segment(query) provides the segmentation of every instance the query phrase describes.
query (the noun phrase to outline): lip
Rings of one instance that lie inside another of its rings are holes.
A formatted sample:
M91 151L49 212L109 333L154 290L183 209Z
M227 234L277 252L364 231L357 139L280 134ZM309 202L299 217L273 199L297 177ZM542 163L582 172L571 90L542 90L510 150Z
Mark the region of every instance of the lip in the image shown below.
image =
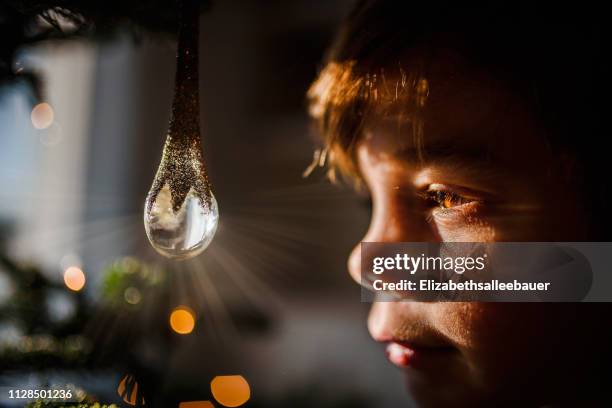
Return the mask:
M400 341L392 341L387 344L386 350L386 354L389 361L398 367L403 368L423 368L429 364L450 357L454 350L452 347L442 346L431 347L419 345L412 343Z

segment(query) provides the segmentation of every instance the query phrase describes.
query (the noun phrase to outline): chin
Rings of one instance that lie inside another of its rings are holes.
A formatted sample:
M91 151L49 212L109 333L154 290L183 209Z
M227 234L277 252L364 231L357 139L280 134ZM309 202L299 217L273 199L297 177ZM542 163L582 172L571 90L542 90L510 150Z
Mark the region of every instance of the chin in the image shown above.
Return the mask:
M534 399L526 393L524 388L519 386L514 389L502 386L496 387L492 385L484 386L470 376L468 370L450 365L445 370L441 370L435 373L411 369L405 370L405 381L409 393L416 402L418 407L428 408L447 407L498 407L535 406Z
M480 406L484 404L484 400L481 395L474 390L463 381L456 381L446 375L435 376L415 370L407 369L405 375L405 380L408 391L419 407L455 407Z
M427 408L450 407L485 407L516 406L513 404L505 404L497 400L485 392L472 389L458 383L452 384L442 384L434 386L422 378L418 373L414 375L407 375L406 383L408 391L419 407Z

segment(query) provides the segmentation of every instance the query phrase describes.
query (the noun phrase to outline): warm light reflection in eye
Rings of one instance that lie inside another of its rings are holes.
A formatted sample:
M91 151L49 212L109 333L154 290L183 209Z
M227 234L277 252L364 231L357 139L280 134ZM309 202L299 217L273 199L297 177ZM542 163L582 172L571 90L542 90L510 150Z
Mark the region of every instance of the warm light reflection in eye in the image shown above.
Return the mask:
M450 208L454 206L453 204L454 202L453 198L451 195L447 194L444 199L442 205L445 208Z
M471 202L472 200L468 199L457 194L449 191L432 190L427 192L427 195L430 200L438 206L445 209L448 209L466 204Z
M214 397L220 404L226 407L237 407L242 405L250 399L250 386L244 377L240 375L229 375L227 376L216 376L211 382L211 390Z
M80 291L84 286L86 282L86 278L84 273L80 267L74 266L70 266L65 270L64 275L64 281L66 286L71 290L76 291Z
M47 103L43 102L43 103L38 104L32 109L31 116L32 125L37 129L41 130L45 129L49 127L53 124L54 118L54 112L51 106Z
M185 306L179 306L174 309L171 313L170 318L170 325L173 331L180 334L188 334L192 332L195 326L195 313L189 308Z

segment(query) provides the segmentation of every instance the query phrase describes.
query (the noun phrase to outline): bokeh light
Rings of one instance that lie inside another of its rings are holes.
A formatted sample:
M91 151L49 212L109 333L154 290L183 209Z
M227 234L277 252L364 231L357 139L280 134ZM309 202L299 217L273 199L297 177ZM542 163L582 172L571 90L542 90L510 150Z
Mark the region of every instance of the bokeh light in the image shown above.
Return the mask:
M179 408L214 408L214 405L209 401L189 401L187 402L182 402L179 404Z
M40 130L45 129L49 127L53 124L54 118L54 112L52 107L48 103L45 102L37 104L32 110L31 113L31 118L32 124L35 128Z
M64 281L66 286L71 290L76 291L80 291L84 287L86 282L86 278L84 273L82 269L76 266L70 266L65 270L64 275Z
M134 305L139 304L142 298L142 297L141 293L139 289L135 287L129 287L125 289L124 293L124 297L127 303Z
M177 333L182 334L188 334L192 332L195 326L195 313L189 308L185 306L179 306L174 309L170 315L170 325L172 329Z
M211 382L211 390L214 397L220 404L226 407L237 407L242 405L250 399L250 386L244 377L240 375L229 375L227 376L216 376Z

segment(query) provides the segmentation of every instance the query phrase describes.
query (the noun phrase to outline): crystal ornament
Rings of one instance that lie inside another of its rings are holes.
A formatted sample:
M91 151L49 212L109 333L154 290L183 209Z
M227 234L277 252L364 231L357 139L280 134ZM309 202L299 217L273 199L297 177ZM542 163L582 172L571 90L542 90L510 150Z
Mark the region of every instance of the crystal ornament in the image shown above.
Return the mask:
M199 4L193 0L187 0L181 3L181 18L179 30L175 89L169 128L159 167L145 202L144 223L147 236L154 249L164 256L175 259L186 259L196 256L206 249L213 239L217 228L219 216L217 204L211 190L203 157L199 123L198 59L199 13Z

